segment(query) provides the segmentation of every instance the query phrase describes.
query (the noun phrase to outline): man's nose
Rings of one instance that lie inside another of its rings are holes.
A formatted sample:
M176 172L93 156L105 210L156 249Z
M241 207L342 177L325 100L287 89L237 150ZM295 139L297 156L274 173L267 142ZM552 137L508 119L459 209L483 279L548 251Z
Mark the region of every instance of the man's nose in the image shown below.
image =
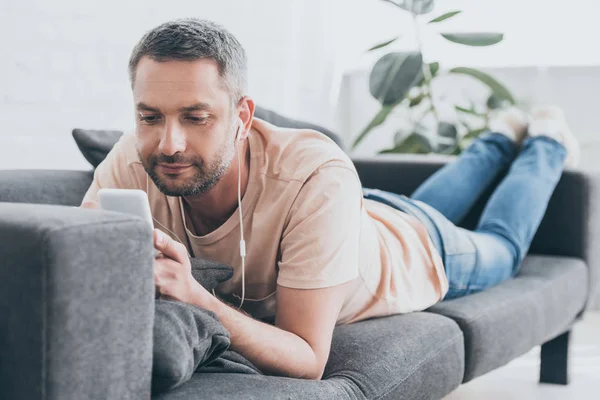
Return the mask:
M186 138L184 133L182 129L176 124L168 124L165 132L161 138L159 145L159 149L160 153L171 156L178 152L184 152L186 149Z

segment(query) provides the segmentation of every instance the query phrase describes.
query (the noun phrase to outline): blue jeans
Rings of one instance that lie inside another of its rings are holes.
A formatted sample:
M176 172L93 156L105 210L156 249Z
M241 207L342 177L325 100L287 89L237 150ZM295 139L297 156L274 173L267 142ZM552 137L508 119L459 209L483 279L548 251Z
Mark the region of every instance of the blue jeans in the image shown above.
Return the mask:
M562 145L549 137L541 136L526 139L520 151L514 143L502 134L488 133L478 139L453 162L440 169L421 185L410 198L393 193L374 189L363 188L364 197L384 203L418 218L426 227L434 244L441 255L449 282L449 290L444 299L455 298L484 290L516 275L545 213L550 198L562 174L567 151ZM467 214L481 195L508 167L508 173L496 188L488 201L475 230L471 231L457 226Z

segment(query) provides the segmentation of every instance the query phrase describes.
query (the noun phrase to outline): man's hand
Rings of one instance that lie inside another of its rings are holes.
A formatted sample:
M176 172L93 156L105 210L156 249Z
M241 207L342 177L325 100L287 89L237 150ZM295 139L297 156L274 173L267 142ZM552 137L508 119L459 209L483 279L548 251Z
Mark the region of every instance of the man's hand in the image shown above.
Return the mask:
M154 262L154 275L156 287L161 296L187 303L192 303L192 298L196 304L212 296L209 292L200 285L193 277L191 271L191 265L187 250L183 244L175 241L158 229L154 229L154 245L156 249L162 253Z

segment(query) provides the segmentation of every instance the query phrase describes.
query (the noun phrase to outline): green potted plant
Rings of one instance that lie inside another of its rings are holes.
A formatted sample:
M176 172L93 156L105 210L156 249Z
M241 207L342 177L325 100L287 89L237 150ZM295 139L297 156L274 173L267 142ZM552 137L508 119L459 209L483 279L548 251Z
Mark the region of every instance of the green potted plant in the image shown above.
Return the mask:
M380 110L354 140L353 149L365 139L372 130L383 123L393 110L401 108L409 115L410 124L408 128L402 129L395 134L393 147L382 150L379 153L436 153L457 155L475 138L487 129L490 112L498 108L515 104L515 100L509 90L491 76L474 68L458 67L443 71L438 62L424 62L422 53L423 49L420 21L434 10L434 0L379 0L384 1L402 12L411 13L418 44L416 51L389 53L380 58L372 68L369 80L370 93L381 105ZM447 75L466 75L483 83L489 90L489 96L483 105L471 100L469 105L459 104L452 104L458 117L452 121L445 121L440 118L438 107L432 93L432 82ZM503 40L503 34L495 32L460 33L452 32L440 32L441 36L448 41L462 45L478 47L495 45ZM460 14L461 10L454 10L429 20L427 26L439 24ZM399 40L398 36L372 47L369 51L375 51L386 47Z

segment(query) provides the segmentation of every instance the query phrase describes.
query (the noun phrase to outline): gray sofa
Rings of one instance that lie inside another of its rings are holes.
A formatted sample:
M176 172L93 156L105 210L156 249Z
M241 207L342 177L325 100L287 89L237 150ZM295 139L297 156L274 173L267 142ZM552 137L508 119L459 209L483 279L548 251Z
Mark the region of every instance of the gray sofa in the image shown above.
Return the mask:
M150 230L143 221L123 214L76 209L92 179L91 171L0 171L0 399L150 399L152 356L153 290ZM480 294L441 303L424 312L374 319L336 328L330 358L322 381L313 381L255 375L217 373L195 374L191 381L154 399L440 399L460 385L503 365L542 343L540 381L567 384L569 331L598 292L600 269L600 218L596 204L600 204L600 176L582 172L566 172L560 182L529 254L518 277ZM354 160L364 186L410 194L420 182L443 165L445 159L404 156ZM463 224L472 227L484 203L484 197Z

